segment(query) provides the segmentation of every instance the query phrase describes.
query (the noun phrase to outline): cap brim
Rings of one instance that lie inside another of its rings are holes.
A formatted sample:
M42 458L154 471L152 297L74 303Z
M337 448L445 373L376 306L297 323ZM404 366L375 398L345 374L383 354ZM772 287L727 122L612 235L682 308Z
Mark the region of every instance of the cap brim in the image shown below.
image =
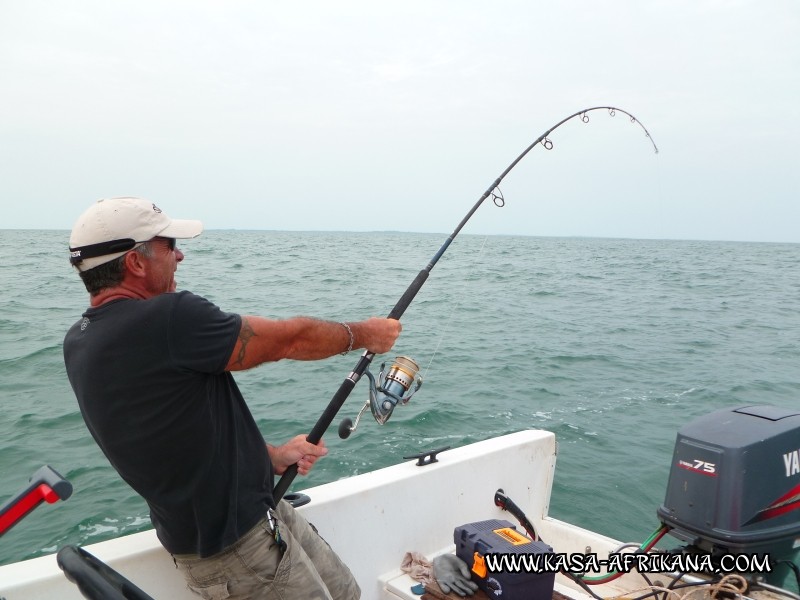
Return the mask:
M181 239L189 239L199 236L203 230L203 225L201 221L195 220L182 220L172 219L170 225L159 233L157 236Z

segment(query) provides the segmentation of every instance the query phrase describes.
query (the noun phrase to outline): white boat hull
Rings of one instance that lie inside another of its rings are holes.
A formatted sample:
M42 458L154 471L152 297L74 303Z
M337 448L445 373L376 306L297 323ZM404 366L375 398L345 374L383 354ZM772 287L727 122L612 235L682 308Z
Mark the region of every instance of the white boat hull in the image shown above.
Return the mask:
M547 515L556 457L556 440L551 432L534 430L520 432L446 451L438 455L438 462L420 468L412 461L304 490L312 501L299 509L351 568L361 587L364 600L395 598L398 581L388 584L402 575L400 564L406 552L416 551L429 556L452 548L454 527L466 523L493 518L510 518L493 504L494 492L501 487L522 508L535 525ZM161 546L152 530L88 546L86 550L119 572L157 600L196 600L196 596L187 590L169 555ZM66 579L56 563L55 554L0 567L0 594L7 600L82 599L78 589Z
M412 461L304 490L312 501L299 509L351 568L361 587L363 600L416 600L410 589L416 583L399 568L406 552L418 552L430 558L454 549L453 531L457 526L492 519L515 520L494 504L494 493L500 488L523 510L543 540L559 554L596 554L603 559L621 546L618 541L549 517L548 512L557 454L555 435L544 430L526 430L440 453L438 462L420 467ZM152 530L85 547L93 554L157 600L197 600L188 590L168 553L160 545ZM77 587L68 582L56 563L55 554L0 567L0 598L7 600L82 600ZM609 583L595 586L595 592L605 599L621 595L638 596L650 584L634 570ZM592 600L590 596L572 581L558 574L555 590L575 600ZM798 596L759 591L758 600L784 600ZM649 577L654 585L667 585L670 576L654 574Z

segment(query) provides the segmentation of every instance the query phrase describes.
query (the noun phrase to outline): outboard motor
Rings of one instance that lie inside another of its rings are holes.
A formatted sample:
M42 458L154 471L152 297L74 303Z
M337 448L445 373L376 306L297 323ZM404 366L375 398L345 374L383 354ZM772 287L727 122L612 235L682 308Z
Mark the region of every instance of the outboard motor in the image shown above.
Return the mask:
M689 544L683 551L708 553L718 557L724 554L768 554L773 564L777 561L792 561L800 548L800 411L772 406L755 405L716 411L691 422L678 432L665 500L657 512L662 523L671 528L670 534ZM780 585L790 569L777 566L765 577L767 584Z

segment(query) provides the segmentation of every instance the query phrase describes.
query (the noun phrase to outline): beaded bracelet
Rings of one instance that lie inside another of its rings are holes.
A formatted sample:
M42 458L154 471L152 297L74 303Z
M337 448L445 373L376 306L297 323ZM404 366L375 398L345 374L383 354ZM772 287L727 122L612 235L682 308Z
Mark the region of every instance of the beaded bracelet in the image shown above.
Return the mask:
M339 323L345 328L349 336L349 343L348 348L344 351L339 354L344 355L349 353L353 348L354 340L354 336L352 331L348 324L344 322Z

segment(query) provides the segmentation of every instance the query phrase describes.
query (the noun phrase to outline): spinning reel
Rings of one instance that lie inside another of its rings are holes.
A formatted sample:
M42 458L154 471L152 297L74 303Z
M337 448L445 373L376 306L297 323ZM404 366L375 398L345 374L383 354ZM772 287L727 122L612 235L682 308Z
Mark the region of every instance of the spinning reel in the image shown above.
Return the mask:
M351 418L344 418L339 426L338 431L340 438L345 439L356 429L364 412L369 407L377 423L384 424L390 417L395 407L399 404L407 404L411 398L420 388L422 384L422 378L419 374L419 367L413 359L403 356L397 356L387 373L383 362L377 381L368 368L364 371L369 381L369 399L360 410L354 424Z

